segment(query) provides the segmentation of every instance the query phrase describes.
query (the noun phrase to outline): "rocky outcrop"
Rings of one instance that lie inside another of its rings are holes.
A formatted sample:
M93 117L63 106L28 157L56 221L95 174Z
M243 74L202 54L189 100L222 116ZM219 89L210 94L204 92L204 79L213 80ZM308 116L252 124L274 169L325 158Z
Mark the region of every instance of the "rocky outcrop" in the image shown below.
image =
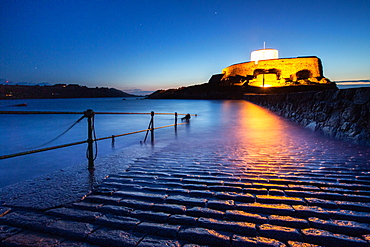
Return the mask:
M325 135L339 139L352 141L355 143L370 146L370 88L363 88L334 90L330 90L315 92L305 92L281 94L263 95L245 95L244 99L265 107L280 115L288 118L312 130L321 132Z
M177 89L159 90L146 97L152 99L243 99L245 93L263 94L267 94L286 93L290 92L313 91L318 91L330 89L338 89L335 83L326 84L318 85L304 85L281 87L271 87L267 88L257 87L246 85L240 86L234 85L230 85L219 81L222 75L213 75L208 83L186 87L182 87ZM239 80L239 77L233 77L229 80Z
M231 86L216 84L207 83L203 84L197 85L175 89L163 90L159 90L146 97L152 99L242 99L244 94L244 89L240 86Z

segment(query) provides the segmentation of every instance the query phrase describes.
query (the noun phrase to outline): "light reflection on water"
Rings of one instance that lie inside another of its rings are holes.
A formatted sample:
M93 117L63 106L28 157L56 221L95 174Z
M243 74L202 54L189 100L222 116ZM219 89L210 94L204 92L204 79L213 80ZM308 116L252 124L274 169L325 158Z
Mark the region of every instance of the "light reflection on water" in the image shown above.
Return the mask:
M19 110L70 111L83 111L90 108L95 111L144 112L164 112L197 113L199 117L193 117L187 126L179 126L176 137L173 129L163 129L156 131L156 144L167 144L175 141L183 143L185 153L187 145L199 147L197 154L201 156L202 152L213 152L215 158L223 162L228 162L236 169L247 171L249 169L260 170L265 175L282 172L296 171L302 168L312 167L312 170L330 166L362 171L368 169L370 165L370 154L369 148L362 148L354 145L325 138L276 115L261 107L245 101L219 100L125 100L114 98L112 99L74 99L52 100L32 100L12 101L12 104L23 103L28 103L28 107ZM77 115L2 115L0 119L0 128L2 132L0 139L0 154L8 154L39 146L53 138L67 128L81 116ZM39 175L51 172L77 163L86 162L85 157L86 145L82 145L69 148L5 160L0 160L0 187ZM149 116L133 115L125 116L109 115L97 115L95 124L98 138L148 128ZM79 141L86 139L86 118L78 124L67 134L50 145L55 145ZM116 139L116 150L129 146L136 145L140 148L139 142L143 140L145 133ZM99 155L102 156L113 152L110 147L110 141L99 142ZM155 126L173 124L173 116L155 117ZM8 105L10 101L0 101L0 110L16 110Z
M219 158L226 162L230 162L234 165L228 167L228 169L232 169L248 171L250 168L254 171L260 170L259 176L265 176L277 174L285 174L301 172L306 173L314 172L317 170L337 170L343 173L356 173L360 175L369 174L370 169L370 149L327 138L303 128L290 121L280 117L261 107L245 101L224 101L220 109L223 119L213 119L222 123L217 130L206 132L209 134L213 132L213 138L204 138L212 141ZM206 144L202 148L207 149Z
M273 114L264 108L251 104L247 104L247 106L243 108L243 112L240 113L245 116L241 124L249 131L245 132L241 142L245 143L246 151L255 159L258 157L257 161L265 163L263 165L270 169L275 167L270 165L278 162L285 163L294 160L297 165L296 159L303 156L307 159L307 155L301 155L302 151L307 145L307 135L302 141L302 133L298 133L302 131L306 133L303 129Z

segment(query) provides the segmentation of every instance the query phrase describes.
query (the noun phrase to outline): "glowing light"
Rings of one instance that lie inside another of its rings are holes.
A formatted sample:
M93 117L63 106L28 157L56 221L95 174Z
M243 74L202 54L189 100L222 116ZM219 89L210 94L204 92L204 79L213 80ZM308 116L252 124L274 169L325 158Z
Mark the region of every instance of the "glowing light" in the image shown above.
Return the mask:
M278 87L283 86L280 84L280 80L277 79L277 75L275 74L259 74L255 79L251 80L250 81L248 85L252 86L261 87Z
M278 59L278 50L274 49L259 49L261 50L256 50L251 52L251 61L255 61L257 64L259 60L277 59Z

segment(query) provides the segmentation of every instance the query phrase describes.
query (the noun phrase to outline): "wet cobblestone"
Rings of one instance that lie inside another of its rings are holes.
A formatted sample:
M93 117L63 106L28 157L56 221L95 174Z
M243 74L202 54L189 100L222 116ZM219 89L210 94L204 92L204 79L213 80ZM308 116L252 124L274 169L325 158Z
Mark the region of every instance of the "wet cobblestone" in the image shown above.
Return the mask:
M15 235L21 231L22 230L18 228L5 225L0 225L0 240L3 240L14 235Z
M334 162L323 163L319 169L308 161L297 163L281 161L267 165L261 160L242 165L243 159L233 159L229 156L230 150L213 152L213 148L189 148L185 150L175 145L164 152L155 152L150 157L139 158L127 169L111 175L90 194L79 201L46 210L34 210L30 208L19 208L6 205L0 207L0 246L181 246L187 247L212 246L288 246L292 247L305 246L370 246L370 191L368 170L340 167Z
M52 235L36 232L26 231L22 231L22 232L7 238L0 243L4 246L57 246L67 239L64 239L64 238Z

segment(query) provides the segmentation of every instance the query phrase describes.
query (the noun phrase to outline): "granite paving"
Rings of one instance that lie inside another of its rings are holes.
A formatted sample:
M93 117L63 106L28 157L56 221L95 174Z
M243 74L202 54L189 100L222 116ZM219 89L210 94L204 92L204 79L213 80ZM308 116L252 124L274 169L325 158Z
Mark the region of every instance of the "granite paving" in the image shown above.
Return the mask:
M338 163L334 158L325 162L298 161L294 162L281 160L265 162L263 157L243 158L236 159L230 156L230 150L222 150L222 146L183 146L175 143L170 147L156 151L150 156L137 158L128 168L110 175L89 194L80 200L44 210L25 207L17 207L4 203L0 208L0 246L176 246L194 247L199 246L340 246L370 246L370 174L368 166L350 166L344 162Z

